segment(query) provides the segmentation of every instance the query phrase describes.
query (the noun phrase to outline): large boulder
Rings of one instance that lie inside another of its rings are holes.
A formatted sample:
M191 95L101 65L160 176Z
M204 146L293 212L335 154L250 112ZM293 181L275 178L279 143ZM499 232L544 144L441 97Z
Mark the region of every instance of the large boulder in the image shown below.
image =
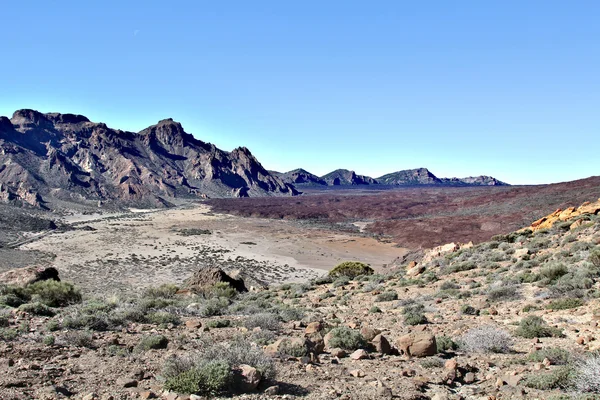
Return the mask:
M236 375L234 391L240 393L246 393L255 391L261 381L262 377L261 373L255 368L249 365L243 364L237 367L235 371Z
M32 266L28 267L13 269L0 274L0 284L19 286L23 287L39 281L50 280L60 281L58 270L53 267L41 267Z
M211 289L217 284L222 283L226 283L240 293L249 291L246 287L242 278L234 278L230 276L218 267L210 266L212 267L204 267L200 269L184 282L184 288L194 292L202 292Z
M405 335L396 340L397 347L401 354L411 357L423 357L432 356L437 353L437 348L435 336L428 333L415 333L411 334Z

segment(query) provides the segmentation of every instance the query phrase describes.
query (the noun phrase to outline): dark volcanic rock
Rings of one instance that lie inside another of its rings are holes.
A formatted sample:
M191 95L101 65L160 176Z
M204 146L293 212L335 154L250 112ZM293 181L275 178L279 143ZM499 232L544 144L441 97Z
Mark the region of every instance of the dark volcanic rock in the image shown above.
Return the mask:
M283 182L295 185L327 185L326 181L311 173L305 170L300 168L279 175Z
M399 171L382 176L378 178L378 181L383 184L390 185L431 185L442 184L442 181L425 168L420 168L416 169L406 170Z
M229 152L223 151L186 133L181 125L171 119L166 119L137 133L114 130L101 123L95 123L81 115L53 113L45 114L32 110L18 110L11 119L0 117L0 200L17 204L27 203L38 207L54 199L83 202L111 201L120 204L160 207L169 206L175 198L193 198L272 195L294 195L298 193L292 185L285 183L265 170L247 148L239 148Z
M200 269L184 282L184 287L185 289L197 292L201 292L209 289L220 283L226 283L239 292L247 292L248 290L245 285L243 279L239 278L233 278L219 268L215 267L205 267Z
M362 175L358 175L353 171L342 169L338 169L327 174L321 177L327 184L332 186L353 185L361 185L378 184L378 181L370 177Z

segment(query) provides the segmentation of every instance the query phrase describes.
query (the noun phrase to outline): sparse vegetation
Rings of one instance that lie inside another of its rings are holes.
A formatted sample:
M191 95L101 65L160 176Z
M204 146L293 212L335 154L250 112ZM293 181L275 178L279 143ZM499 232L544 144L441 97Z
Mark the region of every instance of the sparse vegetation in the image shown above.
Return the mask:
M335 278L339 277L344 276L351 279L361 275L371 275L375 272L369 265L361 262L351 261L347 261L339 264L329 272L329 276Z
M540 317L533 315L529 315L531 316L527 316L521 320L519 326L516 331L516 335L526 338L536 338L558 336L563 335L559 329L548 326L546 322Z
M329 342L329 347L334 348L339 348L347 350L355 350L361 348L363 348L366 344L364 337L359 332L349 328L345 327L336 327L330 331L331 338Z
M510 351L514 341L509 333L503 330L490 326L481 326L483 327L473 328L468 331L460 338L459 345L460 348L467 352L484 353L506 353Z

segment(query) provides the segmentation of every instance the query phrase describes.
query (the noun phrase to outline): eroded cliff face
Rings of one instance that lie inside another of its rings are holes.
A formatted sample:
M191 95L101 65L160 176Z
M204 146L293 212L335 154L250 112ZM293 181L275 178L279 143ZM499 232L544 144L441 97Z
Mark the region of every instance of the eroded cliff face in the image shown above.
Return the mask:
M0 200L38 206L54 199L73 201L110 201L127 205L168 206L173 199L184 198L277 195L294 195L298 193L293 186L270 174L246 148L240 148L227 152L195 138L184 130L180 124L170 119L163 120L137 133L112 129L101 123L95 123L80 115L51 113L45 114L32 110L20 110L15 112L12 118L0 117Z

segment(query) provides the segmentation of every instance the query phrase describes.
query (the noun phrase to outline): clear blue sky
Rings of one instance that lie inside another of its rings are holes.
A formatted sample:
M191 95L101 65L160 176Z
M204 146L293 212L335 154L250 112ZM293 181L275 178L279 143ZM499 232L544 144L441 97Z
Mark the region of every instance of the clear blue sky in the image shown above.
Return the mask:
M491 175L511 183L539 183L565 181L600 174L600 1L305 1L27 1L3 1L1 13L0 116L21 108L77 113L116 128L138 131L168 116L182 123L187 131L228 151L240 145L248 146L266 168L284 171L301 166L319 175L339 167L376 177L387 172L424 166L439 176Z

